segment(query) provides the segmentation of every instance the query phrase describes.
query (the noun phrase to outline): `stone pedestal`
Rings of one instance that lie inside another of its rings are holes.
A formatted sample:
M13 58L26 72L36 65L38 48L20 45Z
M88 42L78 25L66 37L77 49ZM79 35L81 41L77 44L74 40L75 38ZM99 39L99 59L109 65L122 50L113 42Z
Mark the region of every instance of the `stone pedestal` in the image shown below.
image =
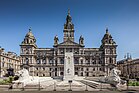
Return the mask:
M73 53L71 52L66 52L65 55L64 68L64 80L73 80L74 76L74 60Z

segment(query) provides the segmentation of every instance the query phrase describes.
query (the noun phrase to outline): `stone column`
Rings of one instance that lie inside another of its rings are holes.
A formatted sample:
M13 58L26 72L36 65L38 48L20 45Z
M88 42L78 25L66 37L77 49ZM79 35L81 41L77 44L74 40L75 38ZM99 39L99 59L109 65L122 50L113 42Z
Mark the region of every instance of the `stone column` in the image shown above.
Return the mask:
M58 67L57 71L58 69L58 76L60 76L60 67Z
M57 60L57 64L60 64L60 60L58 56Z
M49 64L49 61L47 56L46 60L46 64L50 65Z

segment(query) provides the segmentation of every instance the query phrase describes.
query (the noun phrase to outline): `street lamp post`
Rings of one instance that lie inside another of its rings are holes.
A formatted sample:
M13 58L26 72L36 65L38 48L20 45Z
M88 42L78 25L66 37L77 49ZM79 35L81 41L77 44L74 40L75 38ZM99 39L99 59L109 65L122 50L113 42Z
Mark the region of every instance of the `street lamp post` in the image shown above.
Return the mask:
M128 84L129 82L129 75L127 75L127 80L126 78L127 84L127 90L129 90Z
M69 82L70 89L68 90L71 91L72 91L71 86L72 80L67 81Z
M52 91L56 91L56 82L54 80L54 90Z
M88 91L87 85L87 81L84 83L86 83L86 87L85 91ZM87 72L85 70L86 76L85 78L87 79Z
M127 85L127 90L129 90L128 84L129 82L129 68L128 70L129 66L127 62L127 69L126 67L127 71L126 79L127 83L126 81Z
M102 91L102 84L101 79L99 79L100 85L100 91Z

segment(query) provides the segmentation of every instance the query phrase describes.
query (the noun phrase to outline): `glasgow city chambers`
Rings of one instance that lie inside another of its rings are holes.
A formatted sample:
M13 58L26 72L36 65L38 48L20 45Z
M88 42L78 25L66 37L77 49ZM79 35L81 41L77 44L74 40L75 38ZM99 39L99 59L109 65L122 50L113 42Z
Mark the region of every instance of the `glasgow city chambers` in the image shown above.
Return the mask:
M56 35L54 38L53 48L38 48L36 44L36 40L35 37L32 32L30 28L29 31L26 35L24 39L20 45L21 66L23 68L27 68L32 76L48 76L55 77L62 76L64 75L64 71L65 53L68 52L73 52L75 75L81 76L96 77L102 76L109 75L110 70L116 66L116 58L117 56L116 51L116 47L117 47L116 43L113 39L111 35L108 31L108 28L106 28L106 32L104 36L101 41L101 44L99 48L85 48L84 41L84 37L81 35L79 38L79 42L75 42L74 39L74 32L75 32L74 28L74 24L72 23L72 19L70 15L70 14L69 10L66 19L66 21L64 25L63 36L63 41L61 42L59 42L59 37Z

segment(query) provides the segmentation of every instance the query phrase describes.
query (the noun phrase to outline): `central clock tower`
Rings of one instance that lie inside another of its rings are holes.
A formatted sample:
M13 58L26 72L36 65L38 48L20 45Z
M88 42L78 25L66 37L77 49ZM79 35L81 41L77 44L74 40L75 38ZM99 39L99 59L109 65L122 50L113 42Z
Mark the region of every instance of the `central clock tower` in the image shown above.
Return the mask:
M68 14L66 19L66 23L64 24L64 28L63 33L64 31L64 36L63 41L67 41L67 39L71 39L69 40L74 41L74 24L72 23L72 19L70 15L70 10L68 10Z

